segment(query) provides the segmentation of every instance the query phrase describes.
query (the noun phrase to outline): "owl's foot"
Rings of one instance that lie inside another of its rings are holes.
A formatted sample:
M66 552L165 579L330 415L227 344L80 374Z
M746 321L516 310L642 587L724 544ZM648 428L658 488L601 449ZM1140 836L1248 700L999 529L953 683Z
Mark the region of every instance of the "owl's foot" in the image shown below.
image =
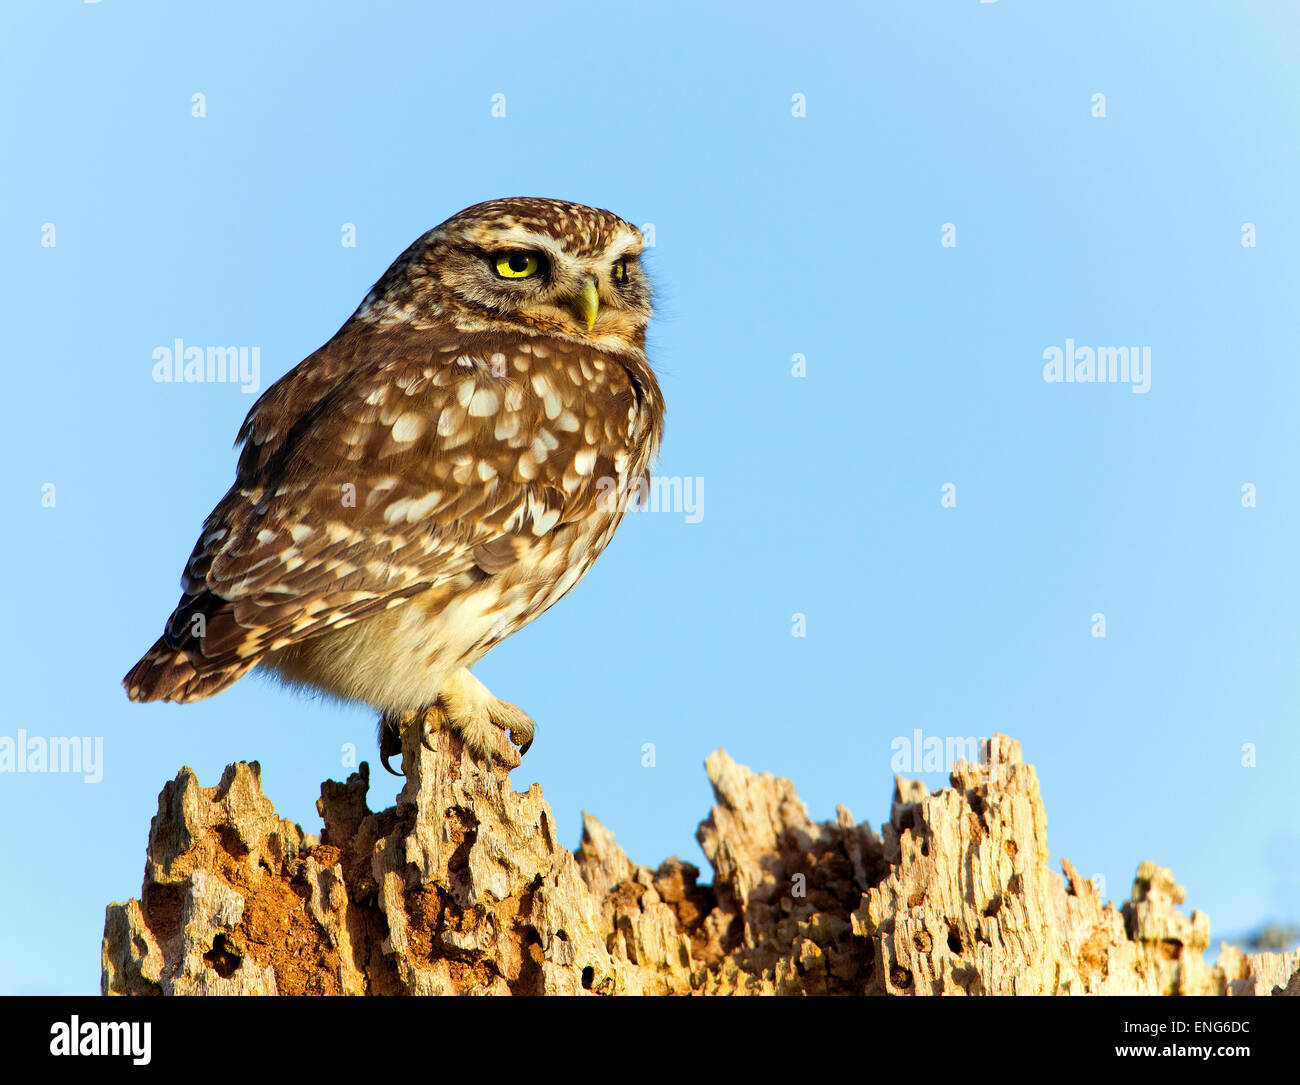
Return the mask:
M444 726L456 731L473 754L481 758L503 753L501 746L506 736L518 746L521 756L532 745L535 727L531 718L515 705L496 698L467 668L460 668L445 682L429 715L436 718L437 726Z
M447 679L432 706L420 712L384 716L380 723L380 761L389 772L398 775L389 765L388 758L401 752L401 734L418 720L424 735L447 728L456 732L473 755L485 761L490 768L494 757L508 761L507 737L518 746L519 755L526 753L533 742L535 726L530 717L515 705L497 698L465 668L460 668Z

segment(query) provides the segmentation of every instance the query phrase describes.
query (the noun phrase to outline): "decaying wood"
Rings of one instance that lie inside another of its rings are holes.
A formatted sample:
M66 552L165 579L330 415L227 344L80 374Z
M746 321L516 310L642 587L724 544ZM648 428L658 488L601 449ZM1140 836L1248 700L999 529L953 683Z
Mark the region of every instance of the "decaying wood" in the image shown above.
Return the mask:
M718 750L705 761L717 802L696 835L716 875L712 885L700 885L695 867L672 858L655 870L632 863L598 820L587 815L576 854L563 847L539 785L517 794L507 779L518 758L498 757L490 770L474 762L453 734L438 733L403 750L407 780L395 807L375 814L367 808L368 772L324 784L318 806L325 828L319 841L278 815L262 791L257 763L233 763L215 788L203 788L189 768L164 787L150 832L142 897L106 909L102 987L109 994L440 994L752 994L847 993L904 994L1300 994L1300 953L1246 954L1224 945L1214 966L1204 962L1210 924L1203 912L1179 913L1183 892L1168 869L1143 863L1129 901L1117 911L1066 861L1063 878L1048 866L1046 818L1033 768L1024 763L1018 743L999 735L983 744L980 765L958 764L948 787L931 795L921 783L897 779L891 818L878 835L841 806L834 822L812 822L790 781L749 771Z

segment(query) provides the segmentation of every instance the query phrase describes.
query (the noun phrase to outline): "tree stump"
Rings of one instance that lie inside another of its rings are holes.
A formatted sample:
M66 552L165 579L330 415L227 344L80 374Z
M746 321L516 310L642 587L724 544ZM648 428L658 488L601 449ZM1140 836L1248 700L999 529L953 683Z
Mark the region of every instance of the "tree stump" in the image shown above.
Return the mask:
M1223 945L1217 964L1208 965L1209 917L1177 911L1184 895L1168 869L1142 863L1129 900L1118 911L1066 860L1063 877L1049 868L1045 814L1034 769L1024 763L1019 743L999 735L982 743L980 764L957 763L950 786L931 795L922 783L897 778L891 817L879 835L840 806L835 821L812 822L790 781L744 768L719 750L705 760L716 803L696 835L715 873L712 885L700 885L694 866L671 858L654 870L633 863L597 819L585 814L580 847L572 853L560 844L554 817L537 784L516 793L508 783L517 755L477 764L453 733L439 732L404 745L405 785L392 809L369 811L367 766L343 783L325 782L317 807L325 826L319 841L277 814L262 790L257 762L230 764L216 787L204 789L188 767L163 788L150 831L142 896L106 909L101 988L105 994L1137 994L1300 994L1300 952L1247 954Z

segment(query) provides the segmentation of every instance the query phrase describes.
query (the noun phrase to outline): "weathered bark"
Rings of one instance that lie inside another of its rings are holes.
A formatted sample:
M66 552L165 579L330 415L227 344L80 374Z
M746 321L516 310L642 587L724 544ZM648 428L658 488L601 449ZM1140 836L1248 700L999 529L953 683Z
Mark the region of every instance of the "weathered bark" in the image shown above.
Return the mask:
M835 822L813 823L789 781L749 771L718 750L705 761L717 802L697 837L716 874L712 886L698 884L696 868L672 858L655 870L632 863L598 820L587 815L578 852L565 850L538 784L516 794L507 779L518 757L498 756L489 770L474 762L454 735L440 732L403 750L407 781L394 809L370 813L366 767L343 784L326 782L318 806L325 828L319 842L273 812L254 762L229 765L216 788L202 788L189 768L164 787L151 829L142 898L106 909L102 989L110 994L763 993L1101 993L1300 994L1300 953L1246 954L1224 945L1215 966L1202 961L1210 938L1208 917L1176 911L1184 896L1169 870L1144 862L1129 901L1117 911L1066 861L1064 879L1048 867L1046 820L1034 772L1022 759L1019 744L1000 735L983 745L981 765L958 764L948 788L931 795L921 783L897 779L892 815L879 836L840 806Z

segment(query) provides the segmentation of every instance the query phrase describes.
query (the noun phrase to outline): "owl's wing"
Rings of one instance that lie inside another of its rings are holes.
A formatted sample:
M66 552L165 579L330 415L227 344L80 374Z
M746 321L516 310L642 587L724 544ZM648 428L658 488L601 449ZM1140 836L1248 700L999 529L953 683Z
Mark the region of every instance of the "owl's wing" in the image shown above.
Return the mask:
M208 518L182 577L183 598L168 622L163 641L199 672L226 670L239 677L264 653L378 613L455 577L488 577L507 570L550 533L591 513L607 494L598 481L617 477L625 438L631 433L636 391L620 368L548 346L545 361L508 347L487 352L435 350L371 335L366 359L342 366L332 354L321 360L321 370L337 373L331 381L311 380L315 398L303 393L301 366L266 392L240 430L245 442L236 484ZM169 700L206 696L229 682L180 682L181 675L163 682L179 686ZM136 684L142 699L151 699L145 675ZM349 349L335 340L321 351Z

